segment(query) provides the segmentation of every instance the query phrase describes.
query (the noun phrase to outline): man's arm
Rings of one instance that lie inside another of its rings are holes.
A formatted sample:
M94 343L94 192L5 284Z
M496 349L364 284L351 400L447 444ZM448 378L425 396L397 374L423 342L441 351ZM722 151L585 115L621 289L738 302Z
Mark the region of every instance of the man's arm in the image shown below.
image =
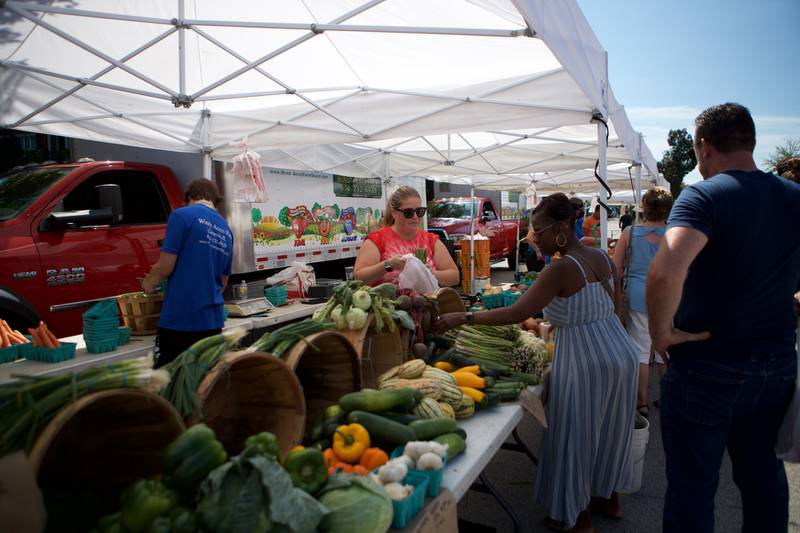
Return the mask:
M708 241L708 237L701 231L685 227L671 227L666 233L657 253L648 270L646 295L649 324L649 329L654 349L663 355L670 346L686 342L709 339L709 332L695 333L684 332L673 328L673 318L680 304L684 284L689 267Z
M161 282L169 277L173 271L176 263L177 255L166 252L161 252L160 257L149 273L142 282L143 292L150 294L154 293Z

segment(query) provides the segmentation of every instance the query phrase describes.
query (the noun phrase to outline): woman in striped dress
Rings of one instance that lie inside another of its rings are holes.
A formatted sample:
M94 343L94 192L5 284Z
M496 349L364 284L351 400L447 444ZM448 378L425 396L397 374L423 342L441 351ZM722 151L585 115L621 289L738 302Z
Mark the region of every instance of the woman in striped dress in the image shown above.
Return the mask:
M631 486L633 479L631 442L634 425L638 362L635 347L614 312L613 266L605 252L581 245L574 233L573 210L566 195L557 194L546 197L532 213L532 226L538 246L549 256L559 251L565 259L552 263L541 272L535 284L512 306L479 313L451 313L442 316L435 326L440 329L448 329L467 323L494 325L518 323L541 309L556 328L556 346L550 379L547 412L549 426L545 433L534 490L536 499L550 511L544 525L558 531L593 532L589 512L590 501L594 509L616 518L622 517L616 492Z

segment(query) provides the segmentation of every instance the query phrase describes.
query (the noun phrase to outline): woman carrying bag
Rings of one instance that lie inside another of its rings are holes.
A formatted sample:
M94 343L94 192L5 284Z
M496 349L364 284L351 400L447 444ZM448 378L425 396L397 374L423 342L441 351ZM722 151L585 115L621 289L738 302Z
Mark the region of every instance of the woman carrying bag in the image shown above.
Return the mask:
M625 229L620 236L613 259L617 274L616 282L621 288L621 300L618 306L620 316L637 349L639 360L639 376L637 398L637 410L643 417L648 417L648 401L647 397L649 366L654 355L660 377L667 371L660 355L652 353L645 299L645 292L648 269L658 249L667 228L666 223L674 200L670 193L661 189L654 189L647 192L642 199L644 222L640 224L635 224Z

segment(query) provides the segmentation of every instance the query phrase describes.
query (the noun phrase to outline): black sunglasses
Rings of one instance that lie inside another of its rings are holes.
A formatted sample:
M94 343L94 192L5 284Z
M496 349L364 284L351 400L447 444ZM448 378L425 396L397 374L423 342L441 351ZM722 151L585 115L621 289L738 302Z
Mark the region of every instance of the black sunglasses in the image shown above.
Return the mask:
M420 219L426 214L427 208L425 207L420 207L418 208L414 208L396 209L396 211L401 212L406 219L410 219L416 214Z

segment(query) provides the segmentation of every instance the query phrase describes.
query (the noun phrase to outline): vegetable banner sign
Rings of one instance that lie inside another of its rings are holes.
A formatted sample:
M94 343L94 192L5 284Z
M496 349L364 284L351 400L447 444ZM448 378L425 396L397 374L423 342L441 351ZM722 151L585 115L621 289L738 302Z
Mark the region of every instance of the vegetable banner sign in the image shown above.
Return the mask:
M380 227L382 214L382 200L378 198L337 197L334 193L332 176L318 173L266 169L269 182L275 183L273 197L266 203L251 203L253 238L257 253L311 246L362 240L364 236ZM301 198L313 198L313 204L298 202ZM287 181L284 174L291 174L291 179ZM341 205L342 199L350 205ZM275 174L284 178L277 180Z

